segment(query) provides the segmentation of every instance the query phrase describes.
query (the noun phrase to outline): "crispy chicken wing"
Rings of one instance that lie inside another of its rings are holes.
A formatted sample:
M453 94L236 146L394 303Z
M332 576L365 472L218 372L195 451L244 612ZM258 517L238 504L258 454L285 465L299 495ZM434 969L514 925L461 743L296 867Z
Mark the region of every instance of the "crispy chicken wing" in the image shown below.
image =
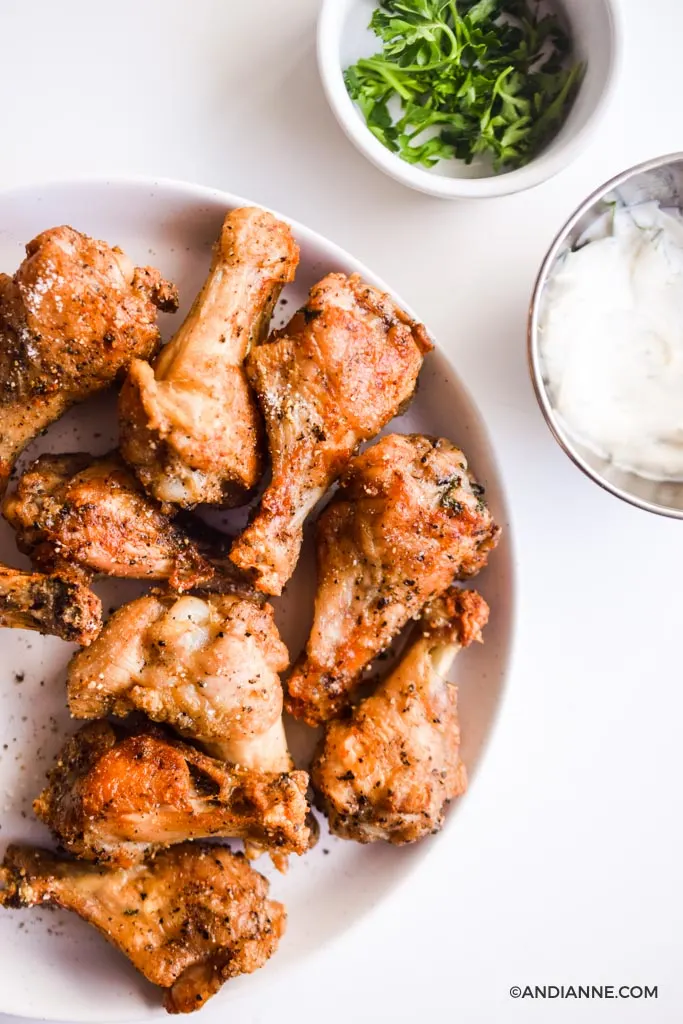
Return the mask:
M29 555L37 568L78 573L87 581L97 574L158 580L167 579L174 589L185 590L205 584L215 577L215 570L200 553L196 545L161 512L158 505L144 493L136 478L114 452L100 459L81 452L65 455L44 455L37 459L22 476L15 491L6 497L3 509L5 517L17 532L17 542L20 550Z
M275 302L285 284L293 280L299 253L288 226L260 208L244 208L228 212L215 250L209 275L181 328L161 353L153 368L143 361L134 361L120 398L121 449L148 491L162 502L189 508L201 502L225 505L239 504L260 479L262 470L260 418L245 377L243 362L251 346L259 343L266 334Z
M24 572L0 565L0 626L34 630L44 634L51 634L84 645L91 643L97 635L101 627L101 601L84 583L53 575Z
M281 854L305 853L311 841L307 824L307 772L271 773L229 767L153 727L128 734L104 721L89 723L67 742L49 776L49 784L33 804L36 815L50 827L62 845L77 857L128 866L165 847L190 839L214 837L239 837Z
M313 625L305 653L288 681L288 710L310 724L319 724L336 716L350 699L364 668L386 647L410 618L417 617L427 602L447 589L453 579L471 576L485 565L489 551L495 546L499 532L483 500L483 489L471 478L464 453L445 439L390 434L352 461L342 479L341 486L317 523L318 586Z
M236 534L225 529L225 524L220 528L215 526L199 515L187 510L179 510L172 520L192 542L200 553L215 571L215 576L198 590L207 590L213 593L227 593L236 594L260 602L265 602L265 596L256 590L248 575L237 568L228 556Z
M164 989L164 1005L169 1013L189 1012L199 1008L230 978L253 971L264 965L276 949L287 923L284 906L268 899L268 883L242 856L233 854L225 846L186 843L159 853L153 860L127 868L112 869L68 860L41 849L10 845L0 868L0 905L12 908L54 905L76 912L130 959L136 968L151 982Z
M278 596L294 571L302 543L303 521L331 484L339 477L358 444L375 436L389 420L399 412L412 397L424 354L432 348L424 327L410 319L388 296L364 283L358 275L330 274L312 289L306 307L294 316L288 327L251 353L246 363L248 377L258 397L266 423L273 468L271 482L263 496L255 518L234 544L231 557L237 566L253 574L257 588Z
M27 256L13 277L0 273L0 494L4 489L15 460L26 444L73 405L111 384L135 356L148 359L158 347L157 308L168 310L177 308L177 291L152 268L135 268L122 251L64 226L43 232L26 246Z
M149 595L124 605L113 614L92 646L76 654L68 669L68 702L73 717L91 719L113 714L123 716L134 710L144 711L152 720L169 724L185 736L198 740L215 756L247 768L274 772L287 771L292 767L282 724L283 694L278 674L288 665L288 654L275 626L272 607L230 595L185 596Z
M365 843L383 839L396 845L415 841L442 828L446 804L466 790L468 774L460 758L460 734L457 709L457 688L445 678L457 653L474 640L481 641L481 631L488 618L488 605L477 593L453 588L432 603L416 629L416 638L396 668L374 693L355 708L349 718L329 723L312 767L312 778L334 834Z

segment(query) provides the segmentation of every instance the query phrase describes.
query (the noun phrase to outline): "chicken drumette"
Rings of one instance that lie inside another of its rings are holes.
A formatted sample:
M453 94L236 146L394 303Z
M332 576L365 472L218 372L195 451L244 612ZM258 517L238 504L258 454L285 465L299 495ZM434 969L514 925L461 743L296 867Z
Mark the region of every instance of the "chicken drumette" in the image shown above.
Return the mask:
M257 589L279 596L295 568L302 542L303 521L331 484L339 477L358 444L375 436L390 419L402 410L413 394L424 355L432 347L425 330L398 307L390 297L364 283L358 275L330 274L312 289L306 307L294 316L288 327L251 353L246 363L248 377L258 397L266 424L273 467L272 481L262 497L256 516L234 545L230 556L238 567L253 574Z
M41 849L10 845L0 868L0 905L12 908L53 905L74 911L119 949L148 980L165 990L164 1005L169 1013L188 1012L198 1009L229 979L261 968L275 951L287 923L284 906L268 899L268 883L242 856L231 853L225 846L187 843L159 853L153 860L130 867L114 869L68 860Z
M97 459L81 452L65 455L44 455L37 459L22 476L15 491L6 497L3 510L5 517L15 529L20 550L29 555L37 568L60 572L87 580L98 574L158 580L167 579L174 589L183 590L205 584L215 576L215 570L201 554L195 544L162 513L157 504L144 493L136 478L115 453Z
M334 718L349 701L365 667L386 647L410 618L417 617L427 602L445 591L454 579L472 576L483 567L500 534L483 500L483 490L471 477L464 454L449 441L417 435L389 435L350 462L337 493L319 519L316 533L318 577L314 619L305 654L289 678L287 708L313 726Z
M121 451L148 491L163 503L189 508L201 502L225 505L240 504L262 474L261 423L242 365L251 346L259 343L266 334L275 303L284 285L293 279L299 253L288 226L260 208L241 208L228 213L216 246L209 275L180 330L162 351L153 368L145 362L134 360L120 398Z
M96 642L73 657L68 670L68 701L74 718L100 718L110 714L124 716L137 709L145 712L152 720L169 724L183 735L198 740L214 756L246 768L275 772L288 771L292 766L282 723L283 694L278 674L288 665L288 653L278 634L271 607L231 595L203 596L146 595L121 607L109 618Z
M0 273L0 493L4 490L14 462L25 445L74 404L107 387L127 368L133 357L147 358L154 353L160 340L156 320L157 309L176 310L177 291L152 268L135 268L122 251L64 226L43 232L26 246L27 256L13 277Z
M187 840L214 836L242 838L276 854L305 853L311 838L307 824L307 772L267 773L240 768L232 768L167 735L155 727L126 734L104 721L88 724L67 742L49 776L49 784L34 803L34 811L52 830L62 845L76 856L126 867L165 847Z
M24 572L0 565L0 626L33 630L85 645L92 642L101 628L101 601L84 583L54 575Z
M312 778L334 834L365 843L384 839L396 845L415 841L442 828L446 804L466 791L467 773L461 758L456 686L445 679L457 653L473 641L481 641L481 631L488 618L488 604L475 592L452 589L429 605L416 630L416 637L397 667L370 697L359 703L349 718L329 723L312 767Z

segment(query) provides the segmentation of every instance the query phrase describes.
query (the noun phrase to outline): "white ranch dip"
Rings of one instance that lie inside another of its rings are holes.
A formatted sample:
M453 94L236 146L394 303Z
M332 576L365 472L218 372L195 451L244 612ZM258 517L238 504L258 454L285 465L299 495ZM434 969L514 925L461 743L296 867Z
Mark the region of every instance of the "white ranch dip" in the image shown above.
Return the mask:
M600 456L650 479L683 480L683 218L677 210L664 210L653 202L633 207L613 209L595 222L579 241L580 248L567 254L556 268L548 284L540 322L540 351L550 399L570 434Z

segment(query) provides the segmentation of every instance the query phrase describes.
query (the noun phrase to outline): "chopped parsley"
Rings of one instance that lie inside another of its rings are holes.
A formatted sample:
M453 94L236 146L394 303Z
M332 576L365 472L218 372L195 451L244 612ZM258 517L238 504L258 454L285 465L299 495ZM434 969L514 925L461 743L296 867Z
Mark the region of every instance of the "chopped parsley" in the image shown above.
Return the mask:
M344 76L348 92L359 107L371 132L388 148L410 163L431 167L442 159L457 158L469 164L477 157L487 157L496 171L514 169L530 161L559 130L571 107L584 67L571 61L571 42L557 15L540 12L538 3L527 0L381 0L369 24L383 43L382 51L347 68Z

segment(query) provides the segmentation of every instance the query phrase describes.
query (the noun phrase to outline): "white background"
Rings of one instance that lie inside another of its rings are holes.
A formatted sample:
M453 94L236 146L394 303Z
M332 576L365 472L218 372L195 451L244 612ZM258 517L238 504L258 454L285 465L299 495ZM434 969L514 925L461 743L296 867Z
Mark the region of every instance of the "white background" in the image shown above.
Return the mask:
M525 316L535 272L556 229L586 192L632 162L683 147L683 4L678 0L622 0L627 47L616 99L591 150L558 178L528 194L477 203L450 203L413 193L383 176L349 146L325 105L314 62L315 0L119 0L114 4L68 0L0 0L0 187L72 176L132 173L183 178L231 190L299 219L349 249L395 287L430 326L472 391L492 432L509 493L521 583L517 656L489 749L455 827L397 893L358 927L276 984L253 983L236 1008L241 1023L266 1022L431 1021L496 1024L518 1022L679 1022L683 1019L682 918L681 725L683 718L683 525L640 512L603 493L576 470L552 440L533 399L525 364ZM534 1002L509 998L510 985L571 984L658 984L658 1001ZM218 1001L201 1014L206 1023L223 1018Z

